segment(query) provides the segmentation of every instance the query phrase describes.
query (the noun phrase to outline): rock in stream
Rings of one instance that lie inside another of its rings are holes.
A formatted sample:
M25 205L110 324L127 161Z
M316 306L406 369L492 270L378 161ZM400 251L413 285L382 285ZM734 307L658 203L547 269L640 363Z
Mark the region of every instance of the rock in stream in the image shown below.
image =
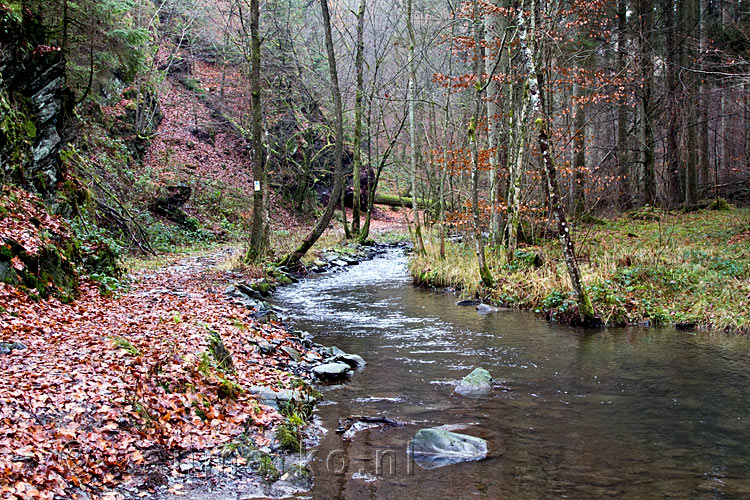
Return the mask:
M465 397L477 397L485 395L490 392L492 385L492 376L486 369L480 368L476 368L461 380L455 389L455 393Z
M462 462L481 460L487 456L488 447L486 441L480 438L448 431L441 428L426 428L418 431L409 444L409 450L418 466L427 469L432 469Z

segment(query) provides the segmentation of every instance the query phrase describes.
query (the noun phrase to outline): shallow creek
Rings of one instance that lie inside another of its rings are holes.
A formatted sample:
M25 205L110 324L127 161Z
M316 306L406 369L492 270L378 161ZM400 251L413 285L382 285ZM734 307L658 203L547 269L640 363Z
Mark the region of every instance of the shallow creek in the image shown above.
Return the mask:
M481 316L471 307L457 307L455 295L416 289L411 284L404 255L395 250L340 273L322 275L279 290L273 300L287 310L290 326L313 334L316 341L364 356L368 365L343 385L323 387L326 400L316 411L325 431L311 465L315 479L314 489L299 498L333 499L554 498L750 498L750 338L713 333L687 333L668 328L606 330L592 334L546 322L528 313L503 311ZM489 455L485 460L426 470L413 463L406 454L407 444L418 429L449 424L464 428L460 431L489 441ZM489 396L468 400L452 394L455 383L477 365L490 370L497 384ZM407 423L399 427L376 427L358 432L349 442L335 432L339 419L353 415L382 416Z

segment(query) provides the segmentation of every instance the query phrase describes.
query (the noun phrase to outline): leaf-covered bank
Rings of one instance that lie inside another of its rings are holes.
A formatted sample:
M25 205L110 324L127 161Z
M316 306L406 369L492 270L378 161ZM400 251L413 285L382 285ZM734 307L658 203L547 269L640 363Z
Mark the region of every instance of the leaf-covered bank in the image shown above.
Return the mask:
M273 322L261 322L246 302L224 292L228 284L241 278L234 272L216 270L220 254L185 258L155 272L146 270L121 283L118 294L103 296L97 283L85 280L80 283L80 298L66 305L53 296L42 301L11 285L0 283L0 371L0 481L2 498L121 498L150 491L178 491L186 475L195 470L181 466L200 454L245 465L270 481L278 478L277 451L298 446L287 433L284 443L277 442L277 429L293 429L296 439L301 436L300 421L304 406L285 411L272 408L258 393L260 385L274 390L291 389L314 397L309 367L325 358L320 349Z
M676 324L682 327L714 328L743 333L750 332L750 213L747 209L703 210L690 213L673 213L647 207L612 220L594 219L573 228L584 283L597 313L608 326L636 324ZM503 247L490 251L488 260L496 286L490 290L481 286L473 248L470 244L446 241L446 259L440 260L438 242L429 243L425 256L414 255L410 263L410 271L416 284L428 286L457 288L465 296L475 296L497 305L533 310L551 319L565 320L574 316L575 305L557 240L552 239L519 248L512 262L508 262Z

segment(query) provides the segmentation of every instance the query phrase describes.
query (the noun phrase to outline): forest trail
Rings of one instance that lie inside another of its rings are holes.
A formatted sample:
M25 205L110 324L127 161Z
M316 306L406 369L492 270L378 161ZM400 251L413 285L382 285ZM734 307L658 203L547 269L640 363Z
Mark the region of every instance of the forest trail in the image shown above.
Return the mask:
M269 407L259 406L254 396L240 388L257 384L287 387L293 379L285 369L288 356L282 349L268 356L253 347L262 341L299 348L278 324L255 322L252 311L224 293L227 286L241 277L235 272L218 270L216 266L238 250L225 247L199 255L179 258L154 271L143 270L133 275L130 288L119 297L102 297L96 282L82 282L80 298L70 305L54 299L36 302L25 293L6 284L0 284L0 301L5 309L0 317L0 336L18 344L7 355L0 355L0 402L0 468L7 476L2 492L26 498L52 498L54 494L69 498L82 489L116 499L105 492L116 486L129 486L135 490L166 484L166 477L155 468L187 452L211 449L230 442L244 431L260 448L269 444L264 432L280 420L280 415ZM232 357L228 364L216 355L218 343L226 347Z

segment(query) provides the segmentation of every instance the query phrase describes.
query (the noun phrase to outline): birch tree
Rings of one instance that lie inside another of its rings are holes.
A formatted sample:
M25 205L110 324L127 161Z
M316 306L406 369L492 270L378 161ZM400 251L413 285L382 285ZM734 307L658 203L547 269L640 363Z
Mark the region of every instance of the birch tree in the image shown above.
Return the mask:
M519 32L520 52L526 75L526 86L529 96L530 109L535 117L539 151L544 171L551 213L557 224L558 234L564 258L578 307L579 318L584 325L595 325L599 323L595 317L593 307L582 282L579 267L576 259L572 237L561 198L550 139L550 120L545 106L544 72L539 70L535 58L544 51L543 41L544 37L537 34L538 8L535 0L531 0L529 7L529 21L527 25L523 2L517 6L516 15Z

